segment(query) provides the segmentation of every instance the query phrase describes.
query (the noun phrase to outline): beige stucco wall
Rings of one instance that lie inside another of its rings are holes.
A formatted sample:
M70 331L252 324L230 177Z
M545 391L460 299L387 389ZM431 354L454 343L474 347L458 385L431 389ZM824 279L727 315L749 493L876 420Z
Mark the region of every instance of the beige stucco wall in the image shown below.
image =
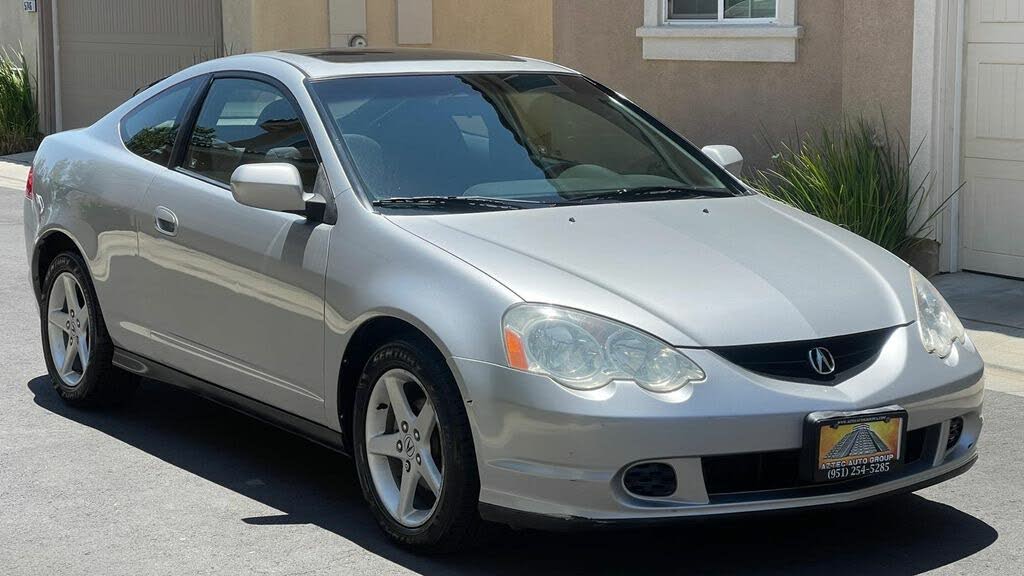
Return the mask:
M396 45L397 28L395 0L367 0L366 15L367 41L371 47L384 47Z
M327 0L291 0L284 2L277 0L255 0L253 8L254 50L306 48L320 48L329 46L329 21L327 9Z
M469 50L513 54L549 59L553 58L553 6L563 0L433 0L433 42L430 46L436 48ZM397 25L395 0L367 0L367 40L372 47L395 46Z
M252 22L253 0L222 0L222 18L224 50L228 54L238 54L253 51L253 26Z
M914 7L913 1L871 0L844 0L843 19L843 109L850 114L862 114L877 121L883 110L887 125L897 130L905 138L909 137L912 78Z
M723 143L737 146L751 165L765 165L771 154L761 135L769 134L775 141L792 135L796 126L805 131L837 119L843 110L877 110L881 105L894 126L906 134L909 126L913 16L903 3L880 0L797 0L798 24L804 27L796 63L695 62L642 60L641 43L634 30L643 23L643 0L555 0L555 60L579 70L620 91L700 145Z
M34 77L38 77L38 63L39 13L30 13L23 10L22 1L9 1L0 3L0 48L7 50L12 57L20 48L25 53L27 64Z
M232 54L275 49L320 48L329 46L328 0L290 0L286 2L278 0L222 0L222 14L225 51Z

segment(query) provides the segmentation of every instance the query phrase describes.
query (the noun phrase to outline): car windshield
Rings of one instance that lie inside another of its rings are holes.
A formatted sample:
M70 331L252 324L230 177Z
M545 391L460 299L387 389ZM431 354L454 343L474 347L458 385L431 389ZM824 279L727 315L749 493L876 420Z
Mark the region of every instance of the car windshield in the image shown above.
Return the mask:
M512 73L419 75L336 78L312 83L312 88L335 131L337 143L343 145L370 200L377 206L399 209L464 210L517 209L575 203L614 202L735 195L740 188L719 178L706 160L697 161L693 147L646 119L644 114L580 76L564 74Z

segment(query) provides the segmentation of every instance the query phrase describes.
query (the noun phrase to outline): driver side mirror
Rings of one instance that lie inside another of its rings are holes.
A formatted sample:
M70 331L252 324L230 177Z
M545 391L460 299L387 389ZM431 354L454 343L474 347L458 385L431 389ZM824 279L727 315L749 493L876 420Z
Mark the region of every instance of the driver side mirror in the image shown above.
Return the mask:
M735 147L727 145L710 145L702 148L702 152L737 178L741 176L743 161L743 157Z
M237 202L247 206L268 210L284 212L300 212L306 209L302 180L298 169L290 163L260 163L256 164L244 164L235 168L230 180L232 195Z

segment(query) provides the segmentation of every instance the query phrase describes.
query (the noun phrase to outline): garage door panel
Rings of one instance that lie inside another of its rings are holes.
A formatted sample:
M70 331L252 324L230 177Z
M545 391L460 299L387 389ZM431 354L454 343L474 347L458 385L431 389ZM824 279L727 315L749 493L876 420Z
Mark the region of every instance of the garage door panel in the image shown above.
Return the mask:
M988 42L997 43L1012 43L1021 41L1020 28L1024 23L1024 0L971 0L966 3L968 7L967 34L971 42L982 43Z
M976 252L971 254L971 258L965 258L964 263L963 270L1018 278L1022 277L1021 271L1024 264L1024 258L1010 255L988 252Z
M963 173L966 183L961 199L961 252L964 268L974 270L1024 277L1024 0L978 0L969 4L967 49L965 55L963 126Z
M969 157L1017 160L1024 158L1024 44L1017 46L992 45L970 46L968 50L966 75L967 93L964 134L965 141L964 154Z
M188 47L205 45L214 46L208 39L201 36L192 35L186 36L170 36L143 34L125 34L116 37L117 44L124 45L134 45L138 47L151 45L166 46L179 46ZM110 41L112 36L107 34L99 35L77 34L72 42L97 43L102 43Z
M111 110L110 102L124 101L123 91L103 90L62 90L62 97L66 103L62 105L62 116L66 119L85 119L91 118L96 119L101 118ZM70 120L70 124L66 122L61 129L70 129L79 128L87 125L91 122L78 122Z
M1024 0L976 0L979 10L979 23L1024 22Z
M969 222L966 232L967 247L975 251L998 253L1024 258L1024 226L1021 221L1021 216L1024 212L1024 194L1019 193L1024 187L1024 163L995 162L1001 166L985 166L991 162L969 160L967 164L967 181L965 189L965 206Z
M60 85L62 128L67 129L88 125L130 97L137 89L194 64L219 56L222 50L220 1L214 0L61 0L58 4L58 17L60 56Z
M83 42L101 42L115 40L121 43L141 43L164 45L183 45L212 44L220 34L222 25L219 7L220 2L216 0L65 0L60 2L59 23L62 41Z
M123 44L101 43L77 43L71 45L62 58L62 80L66 81L67 92L74 91L80 86L90 90L114 90L131 94L139 87L191 65L216 56L217 52L212 48L173 46L139 46L131 51L126 51Z

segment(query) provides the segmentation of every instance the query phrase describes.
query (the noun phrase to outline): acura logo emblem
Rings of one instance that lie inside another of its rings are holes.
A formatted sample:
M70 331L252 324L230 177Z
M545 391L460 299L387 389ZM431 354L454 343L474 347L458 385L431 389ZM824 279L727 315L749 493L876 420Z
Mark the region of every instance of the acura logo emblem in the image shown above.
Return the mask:
M818 347L811 349L808 353L808 357L812 368L820 375L831 375L835 370L835 360L829 350L823 347Z

